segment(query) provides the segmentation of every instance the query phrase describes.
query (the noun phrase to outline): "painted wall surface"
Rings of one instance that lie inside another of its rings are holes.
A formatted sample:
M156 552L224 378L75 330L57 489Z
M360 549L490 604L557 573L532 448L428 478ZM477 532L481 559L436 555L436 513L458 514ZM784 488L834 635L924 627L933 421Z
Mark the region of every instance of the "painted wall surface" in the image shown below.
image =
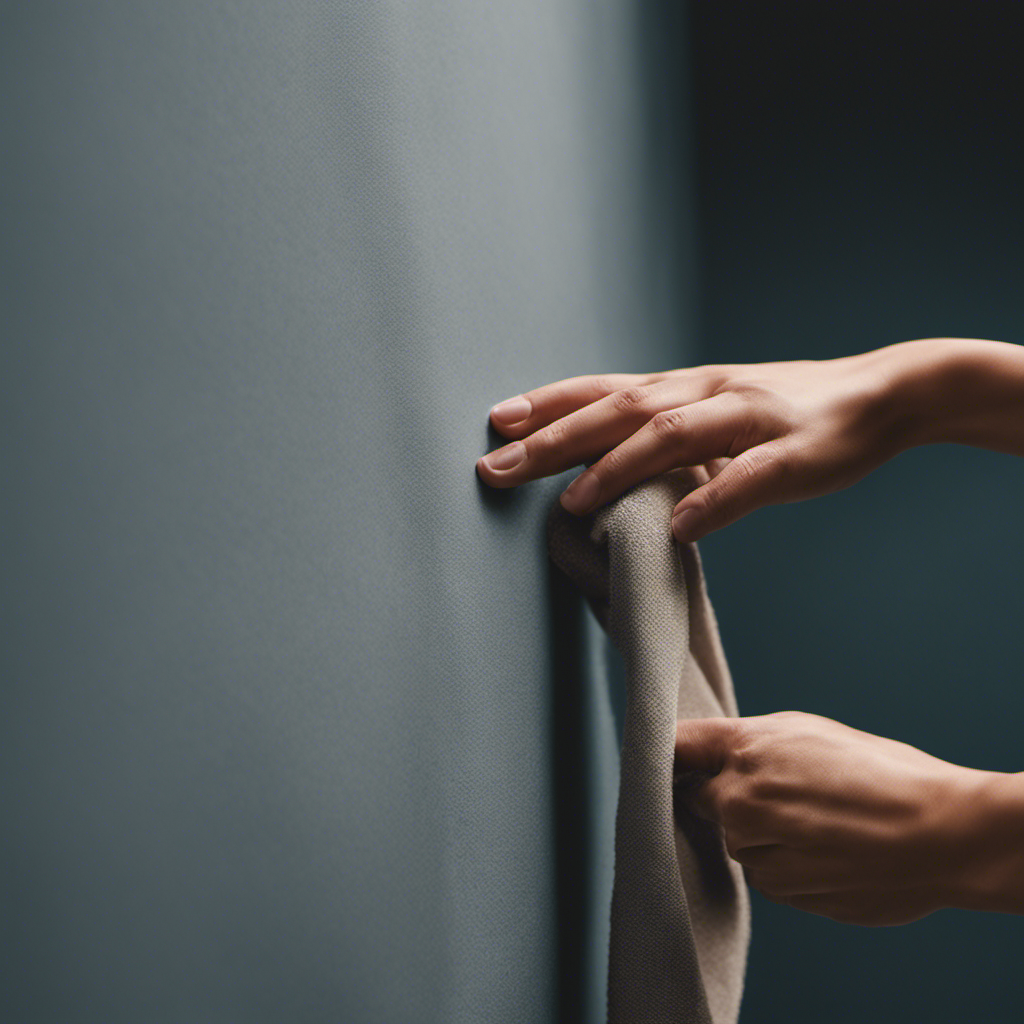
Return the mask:
M547 566L543 517L566 477L497 496L476 480L474 462L490 446L486 411L499 399L571 374L667 366L686 359L693 289L685 121L676 118L685 49L681 14L628 0L524 0L497 6L468 0L129 2L7 4L2 36L5 612L2 728L4 944L0 1018L22 1022L349 1022L353 1024L599 1020L616 740L601 647Z
M736 362L840 356L911 338L955 335L1024 343L1024 139L1020 117L1024 96L1019 47L1024 22L1012 4L826 4L691 4L703 301L700 361ZM946 444L907 452L847 491L808 502L764 509L700 543L743 711L752 714L788 708L825 714L859 728L900 739L959 764L1004 771L1024 771L1020 724L1024 716L1022 612L1024 461L1005 455ZM1018 917L946 910L901 928L862 930L772 904L755 896L753 940L742 1022L787 1021L871 1022L1010 1020L1020 1015L1019 963L1024 921Z

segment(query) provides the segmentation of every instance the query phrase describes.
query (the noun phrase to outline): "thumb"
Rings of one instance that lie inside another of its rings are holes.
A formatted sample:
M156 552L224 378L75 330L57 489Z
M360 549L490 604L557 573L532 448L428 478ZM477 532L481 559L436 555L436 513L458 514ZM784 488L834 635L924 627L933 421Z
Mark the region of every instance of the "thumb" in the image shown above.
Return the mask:
M729 461L705 484L689 493L674 509L672 524L673 533L679 542L694 541L737 520L755 509L779 500L780 483L786 472L789 457L777 441L769 441L746 450Z

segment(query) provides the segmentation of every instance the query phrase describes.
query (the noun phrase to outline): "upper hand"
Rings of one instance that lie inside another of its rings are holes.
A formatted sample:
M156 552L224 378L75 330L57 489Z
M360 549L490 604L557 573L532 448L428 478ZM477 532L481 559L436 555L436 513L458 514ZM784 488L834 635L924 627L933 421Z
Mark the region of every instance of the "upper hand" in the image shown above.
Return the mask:
M969 905L964 893L984 871L993 844L978 825L990 773L953 765L906 744L856 730L828 718L796 712L781 712L762 716L689 720L677 723L676 756L681 767L718 773L682 798L697 815L722 825L728 855L743 865L748 883L772 900L841 921L866 925L892 925L914 920L944 906Z
M645 479L680 466L707 466L706 482L684 497L673 513L673 530L680 540L695 540L763 505L798 500L842 488L860 478L899 450L895 416L889 414L886 368L877 352L831 360L702 366L656 373L582 376L551 383L495 406L490 415L495 429L514 442L477 461L480 478L493 487L510 487L593 461L561 497L568 511L583 515Z

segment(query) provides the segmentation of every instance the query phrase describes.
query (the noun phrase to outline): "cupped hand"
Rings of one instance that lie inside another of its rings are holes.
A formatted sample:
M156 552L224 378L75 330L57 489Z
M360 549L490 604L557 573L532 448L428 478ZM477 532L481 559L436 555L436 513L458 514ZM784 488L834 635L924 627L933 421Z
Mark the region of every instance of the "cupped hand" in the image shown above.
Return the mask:
M673 512L673 531L680 540L693 540L734 521L761 506L804 499L846 487L901 450L900 416L891 399L884 350L830 360L703 366L646 374L617 374L574 377L540 387L495 406L489 415L496 430L513 441L477 461L479 476L492 487L511 487L585 463L589 466L567 489L561 499L565 509L580 516L606 503L642 480L681 466L706 466L708 480L685 497Z
M762 716L689 720L677 723L676 765L713 774L711 778L679 797L698 816L722 825L729 855L743 865L748 883L771 900L844 922L866 925L890 925L912 921L944 906L956 905L963 878L974 876L977 840L972 819L989 773L950 764L904 743L866 733L817 715L786 711Z

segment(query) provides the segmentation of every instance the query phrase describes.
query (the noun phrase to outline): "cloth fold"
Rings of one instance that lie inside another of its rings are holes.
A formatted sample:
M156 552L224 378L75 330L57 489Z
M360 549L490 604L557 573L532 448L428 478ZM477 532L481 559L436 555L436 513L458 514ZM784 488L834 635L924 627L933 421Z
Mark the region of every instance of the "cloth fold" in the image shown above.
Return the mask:
M750 930L749 897L740 865L727 856L720 828L673 806L675 724L677 719L738 715L734 691L695 544L679 544L671 534L670 519L674 506L700 482L694 470L679 469L645 482L589 516L576 518L556 503L548 518L548 549L553 562L575 582L624 659L627 690L617 814L608 979L608 1024L735 1024L739 1015Z

